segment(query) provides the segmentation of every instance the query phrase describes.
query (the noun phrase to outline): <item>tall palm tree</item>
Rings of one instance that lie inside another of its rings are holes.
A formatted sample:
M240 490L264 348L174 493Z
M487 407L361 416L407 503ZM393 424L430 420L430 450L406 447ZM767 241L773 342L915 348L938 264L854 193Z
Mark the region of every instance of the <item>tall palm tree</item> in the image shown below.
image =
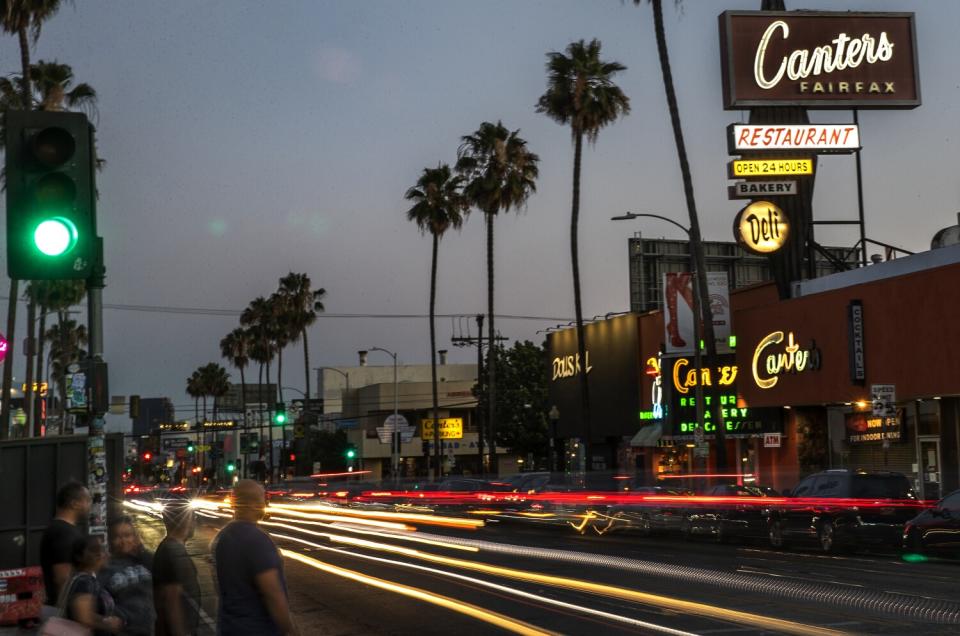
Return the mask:
M291 342L295 342L297 338L302 338L304 353L306 399L310 400L310 375L309 350L307 328L316 322L317 315L325 310L322 300L326 293L325 289L312 289L312 283L308 275L304 273L299 274L291 272L286 276L280 279L279 293L287 298L287 307L290 313L288 321L290 331L289 338Z
M435 474L438 478L441 474L440 429L438 417L438 400L435 319L437 270L438 266L438 251L440 239L449 228L460 229L466 216L467 207L462 194L463 178L453 174L449 165L440 163L436 168L425 168L415 186L407 190L404 198L415 203L407 212L407 220L415 222L423 234L429 232L432 237L432 253L429 310L432 383L432 416L434 423L434 444Z
M527 142L519 136L519 130L510 131L499 121L495 123L483 122L475 132L461 138L456 169L464 179L463 194L468 203L482 212L486 221L487 254L488 310L489 317L488 334L490 348L496 343L494 311L494 220L498 213L521 208L536 189L539 157L527 149ZM489 364L488 369L488 420L489 436L495 455L496 444L495 431L496 377L495 365Z
M690 247L694 258L701 311L701 318L709 315L711 305L707 283L705 260L690 166L683 136L678 104L670 64L663 19L662 0L648 0L652 7L656 41L662 76L682 179L689 220ZM703 362L705 368L711 368L716 365L717 349L713 320L709 317L702 322L702 334L707 353ZM717 467L719 473L725 472L727 463L724 426L716 427ZM639 5L642 0L634 0L634 5ZM719 410L719 401L713 406ZM723 421L721 417L717 417L715 421Z
M244 424L246 427L246 406L247 402L244 371L250 360L251 337L248 331L238 326L220 341L220 348L222 357L228 360L239 370L241 382L241 412Z
M199 409L199 401L205 390L203 379L200 369L196 369L186 381L186 393L195 400L195 431L196 443L198 447L196 456L198 465L202 463L204 455L199 447L206 442L206 435L200 420Z
M8 100L4 108L29 109L31 102L30 71L30 43L28 37L29 30L35 45L39 37L43 23L50 18L59 10L61 0L0 0L0 27L5 32L18 35L21 61L21 98L18 104ZM0 439L6 439L9 433L10 411L10 393L12 382L17 304L19 300L19 281L11 277L9 289L7 323L8 353L3 365L2 395L0 399Z
M273 338L275 313L274 308L266 297L260 296L253 300L242 313L240 319L240 324L249 330L253 341L251 348L251 359L266 367L266 385L270 385L270 365L275 354L275 347ZM263 391L262 386L258 386L258 400L262 398Z
M199 369L203 380L203 387L205 394L213 398L213 418L215 421L218 417L218 411L217 400L227 395L229 388L229 375L225 368L214 362L210 362Z
M274 292L268 299L271 315L269 322L265 326L269 338L272 342L273 349L277 356L277 385L280 402L284 402L282 380L283 349L291 342L291 334L292 330L290 326L293 312L291 310L287 297L278 292Z
M583 320L578 245L578 226L580 211L580 185L582 152L584 137L592 144L596 142L600 130L630 112L629 99L613 81L613 76L627 68L621 64L600 59L601 41L594 39L588 43L581 39L568 45L566 53L552 52L547 54L547 90L539 99L536 110L563 125L569 125L574 143L574 157L570 241L579 359L586 360L586 345ZM579 380L581 395L581 424L587 450L591 442L591 417L587 373L580 373Z

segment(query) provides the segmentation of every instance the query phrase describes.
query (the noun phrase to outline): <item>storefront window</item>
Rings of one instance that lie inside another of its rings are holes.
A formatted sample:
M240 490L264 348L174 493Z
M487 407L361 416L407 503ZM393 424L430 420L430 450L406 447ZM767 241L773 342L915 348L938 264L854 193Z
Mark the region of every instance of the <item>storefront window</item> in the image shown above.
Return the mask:
M940 412L938 400L918 400L917 403L917 432L919 436L936 436L940 435Z

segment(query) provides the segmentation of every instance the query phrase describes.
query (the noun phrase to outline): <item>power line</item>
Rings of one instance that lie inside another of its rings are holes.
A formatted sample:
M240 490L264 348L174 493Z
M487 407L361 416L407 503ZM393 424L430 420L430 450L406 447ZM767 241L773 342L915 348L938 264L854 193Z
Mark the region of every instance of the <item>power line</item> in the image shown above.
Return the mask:
M161 313L166 314L240 317L242 310L197 307L186 307L155 305L117 304L104 303L102 308L111 310L150 313ZM318 319L354 319L359 318L382 319L423 319L428 318L429 314L379 313L332 313L325 312L316 314ZM562 322L569 321L570 317L541 316L510 314L497 314L496 318L506 320L524 320L554 322ZM474 314L436 314L436 318L457 318ZM0 296L3 301L10 297ZM18 301L25 304L25 300Z

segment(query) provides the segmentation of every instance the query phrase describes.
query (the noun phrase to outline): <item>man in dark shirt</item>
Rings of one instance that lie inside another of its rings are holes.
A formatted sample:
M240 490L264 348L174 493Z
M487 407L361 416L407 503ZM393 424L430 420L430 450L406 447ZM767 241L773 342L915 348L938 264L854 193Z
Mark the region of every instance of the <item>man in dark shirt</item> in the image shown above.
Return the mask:
M57 605L61 588L69 581L73 568L72 563L73 549L78 540L83 536L77 525L86 521L90 511L92 499L87 488L78 482L72 481L61 487L57 494L55 517L43 532L40 547L40 559L46 594L46 605Z
M168 533L156 550L153 561L154 568L153 573L154 601L157 618L155 636L185 636L196 633L199 627L201 594L195 565L186 550L185 542L194 535L194 514L186 501L165 502L163 517Z
M235 520L222 529L215 540L214 554L220 600L217 633L234 636L285 636L297 634L289 609L281 556L270 537L257 527L257 522L264 516L265 506L264 489L254 480L240 480L234 488L233 501Z

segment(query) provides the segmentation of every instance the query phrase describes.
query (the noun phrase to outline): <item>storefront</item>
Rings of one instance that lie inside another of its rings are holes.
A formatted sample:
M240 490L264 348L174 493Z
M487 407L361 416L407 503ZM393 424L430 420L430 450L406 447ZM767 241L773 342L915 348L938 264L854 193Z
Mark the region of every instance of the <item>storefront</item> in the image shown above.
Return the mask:
M769 303L735 302L734 323L740 345L735 358L741 371L740 394L751 408L781 408L784 413L784 441L796 454L796 474L779 474L776 486L791 488L802 475L828 468L850 468L899 471L907 475L924 498L935 498L960 486L958 470L958 397L960 393L960 356L956 347L960 339L960 297L955 290L960 271L960 247L949 247L797 284L793 299Z

